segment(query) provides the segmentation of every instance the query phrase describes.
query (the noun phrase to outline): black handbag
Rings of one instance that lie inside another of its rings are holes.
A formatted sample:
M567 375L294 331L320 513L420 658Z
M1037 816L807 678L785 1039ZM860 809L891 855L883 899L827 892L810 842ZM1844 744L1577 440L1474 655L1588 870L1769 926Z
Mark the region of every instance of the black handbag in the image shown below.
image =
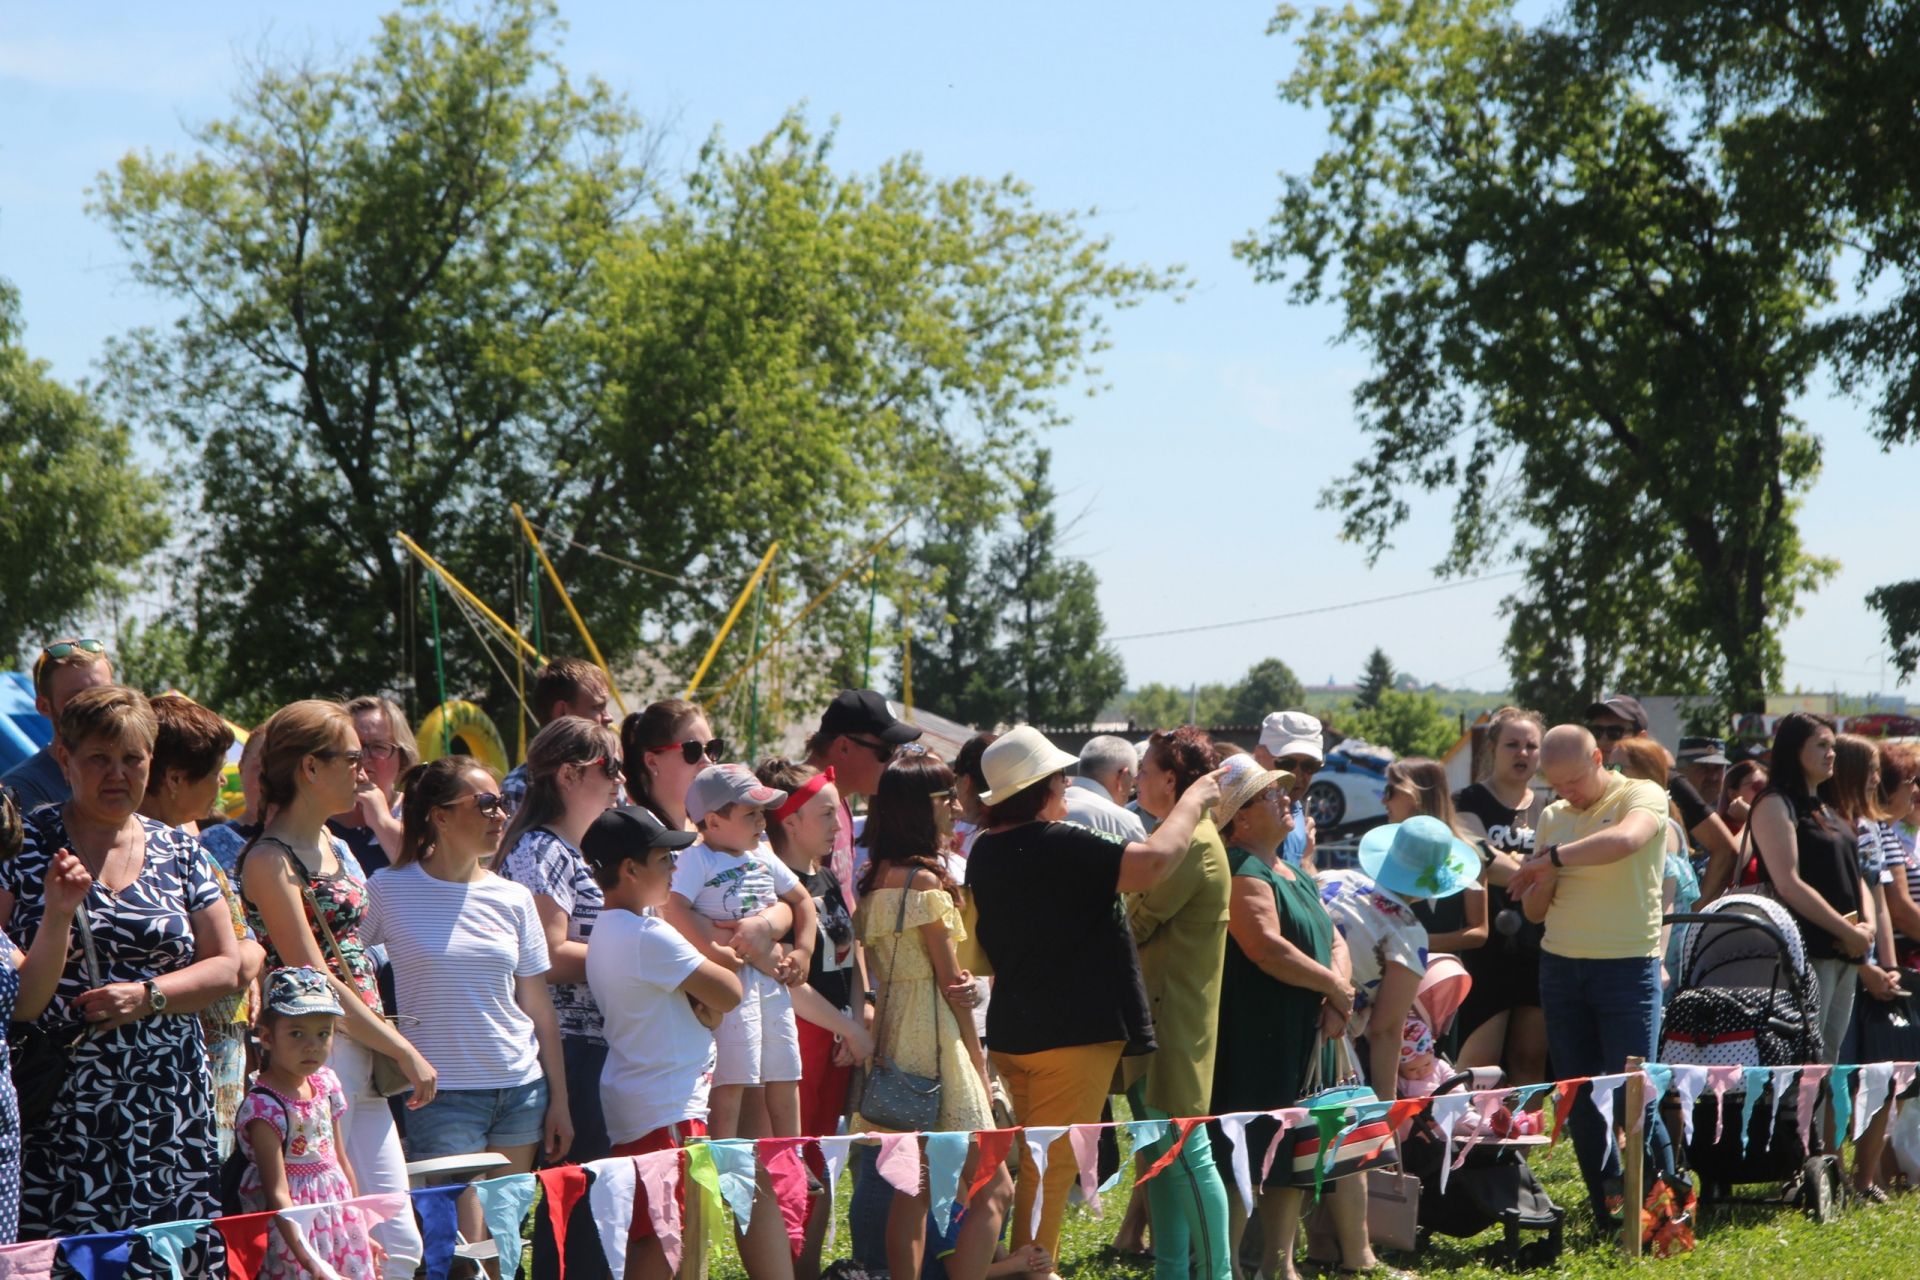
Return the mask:
M941 1081L937 1074L929 1077L902 1071L886 1052L887 1014L887 992L892 986L893 961L897 961L899 940L904 927L904 911L909 889L903 885L896 922L893 956L889 966L890 976L877 1012L878 1033L873 1057L867 1072L859 1103L859 1114L869 1123L894 1132L922 1132L936 1129L940 1117ZM938 1004L934 1004L935 1062L938 1070Z
M1858 1018L1861 1050L1860 1059L1863 1063L1910 1062L1920 1059L1920 998L1910 992L1886 1001L1877 1000L1863 991L1856 1000L1855 1009Z
M51 1113L71 1071L71 1048L91 1030L84 1021L52 1032L35 1023L14 1022L9 1025L7 1036L12 1080L16 1095L20 1126L24 1130L38 1127ZM79 936L89 989L99 988L102 980L84 904L74 917L74 927Z

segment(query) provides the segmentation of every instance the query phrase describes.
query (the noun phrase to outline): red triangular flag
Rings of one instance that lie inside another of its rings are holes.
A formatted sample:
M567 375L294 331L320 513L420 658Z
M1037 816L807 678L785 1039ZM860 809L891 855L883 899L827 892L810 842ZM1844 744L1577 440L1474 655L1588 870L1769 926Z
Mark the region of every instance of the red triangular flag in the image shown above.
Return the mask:
M1193 1118L1177 1118L1170 1121L1175 1129L1175 1140L1147 1171L1138 1177L1135 1185L1143 1185L1172 1163L1178 1156L1185 1144L1192 1129L1204 1121Z
M800 1150L809 1140L803 1137L759 1138L756 1143L756 1151L767 1174L789 1235L793 1256L797 1260L804 1246L805 1230L810 1209L807 1176Z
M1554 1087L1555 1115L1550 1144L1557 1144L1565 1121L1570 1114L1578 1089L1590 1081L1588 1076L1558 1082Z
M568 1220L576 1204L587 1191L591 1175L582 1167L575 1164L539 1170L537 1176L542 1186L545 1208L552 1226L557 1263L555 1280L562 1280L565 1273L566 1239Z
M1389 1127L1396 1135L1405 1138L1405 1127L1427 1109L1431 1101L1431 1097L1414 1097L1394 1101L1390 1106L1386 1119Z
M995 1171L1003 1165L1011 1152L1018 1133L1018 1129L992 1129L976 1133L978 1159L973 1177L967 1190L966 1201L970 1204L975 1196L991 1179Z
M224 1237L228 1251L228 1273L237 1277L256 1277L266 1258L268 1245L267 1234L277 1216L277 1211L265 1211L219 1218L213 1221Z

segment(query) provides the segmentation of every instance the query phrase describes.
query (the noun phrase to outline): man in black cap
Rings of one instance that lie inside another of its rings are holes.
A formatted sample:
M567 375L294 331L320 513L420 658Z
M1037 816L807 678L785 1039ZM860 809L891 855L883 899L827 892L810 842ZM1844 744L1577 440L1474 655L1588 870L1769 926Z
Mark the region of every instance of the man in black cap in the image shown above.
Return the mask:
M1682 736L1675 756L1677 768L1695 788L1709 807L1718 810L1723 795L1727 770L1731 763L1723 739L1707 736Z
M851 796L873 796L887 763L899 746L919 739L922 729L895 718L883 696L873 690L840 690L823 714L818 731L809 739L807 763L820 771L832 768L841 806L839 829L835 838L832 868L849 894L853 891L853 827L850 803Z
M1712 902L1728 888L1736 868L1738 845L1713 805L1707 801L1693 783L1676 769L1669 772L1668 792L1694 845L1707 853L1708 865L1700 877L1700 904ZM1648 736L1649 718L1642 704L1631 696L1616 694L1594 703L1587 709L1586 726L1611 762L1614 748L1625 738Z

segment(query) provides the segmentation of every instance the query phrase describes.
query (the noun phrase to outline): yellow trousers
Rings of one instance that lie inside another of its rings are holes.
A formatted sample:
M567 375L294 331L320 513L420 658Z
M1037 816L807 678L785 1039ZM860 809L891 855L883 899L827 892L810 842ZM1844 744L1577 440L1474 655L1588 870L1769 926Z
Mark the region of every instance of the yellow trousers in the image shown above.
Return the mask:
M1008 1089L1017 1124L1038 1127L1098 1123L1124 1044L1116 1041L1020 1054L992 1052L991 1061ZM1036 1242L1058 1258L1058 1240L1070 1188L1079 1170L1066 1135L1062 1135L1051 1147L1043 1184L1039 1188L1024 1153L1016 1190L1012 1240L1015 1248ZM1031 1231L1034 1195L1043 1194L1039 1232Z

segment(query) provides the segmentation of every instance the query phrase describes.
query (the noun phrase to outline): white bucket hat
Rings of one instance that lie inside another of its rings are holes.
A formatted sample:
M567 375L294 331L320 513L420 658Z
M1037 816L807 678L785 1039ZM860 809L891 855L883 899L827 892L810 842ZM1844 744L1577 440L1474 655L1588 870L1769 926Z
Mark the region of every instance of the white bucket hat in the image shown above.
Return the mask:
M1283 711L1269 714L1263 722L1258 742L1277 760L1292 756L1306 757L1318 761L1323 760L1323 725L1317 718L1304 712Z
M1035 783L1079 764L1079 758L1056 747L1036 727L1021 725L1002 735L986 749L980 763L989 788L978 797L986 805L998 804Z

